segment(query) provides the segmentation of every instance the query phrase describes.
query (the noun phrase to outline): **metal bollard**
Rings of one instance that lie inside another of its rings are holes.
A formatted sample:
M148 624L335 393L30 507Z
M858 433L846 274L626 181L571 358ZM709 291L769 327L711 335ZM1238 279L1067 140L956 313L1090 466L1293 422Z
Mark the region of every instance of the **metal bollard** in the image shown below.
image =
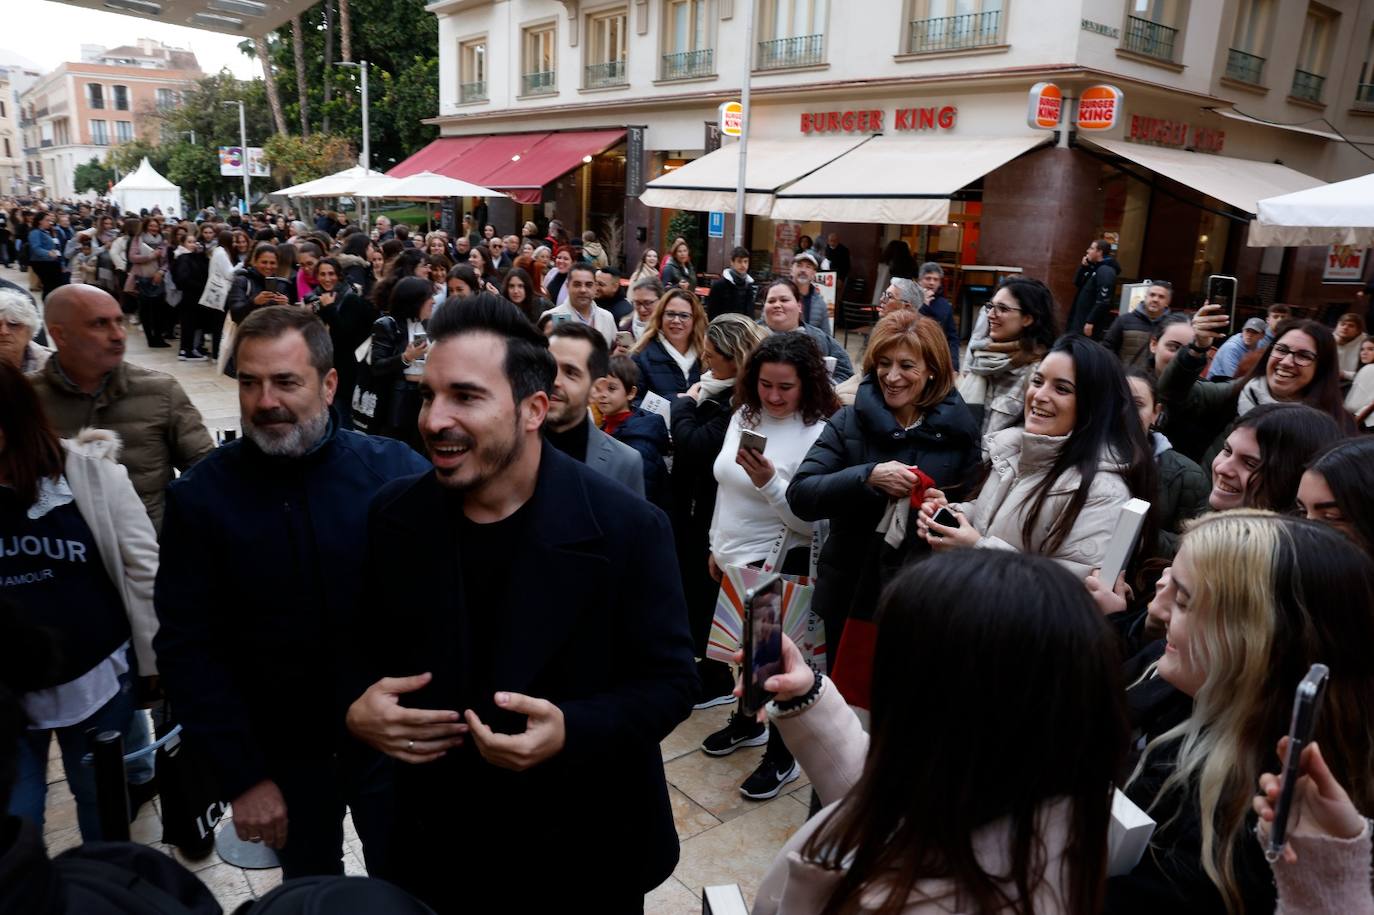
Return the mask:
M102 841L130 841L129 815L129 802L125 777L122 734L118 731L110 730L98 733L92 740L92 748L96 793Z

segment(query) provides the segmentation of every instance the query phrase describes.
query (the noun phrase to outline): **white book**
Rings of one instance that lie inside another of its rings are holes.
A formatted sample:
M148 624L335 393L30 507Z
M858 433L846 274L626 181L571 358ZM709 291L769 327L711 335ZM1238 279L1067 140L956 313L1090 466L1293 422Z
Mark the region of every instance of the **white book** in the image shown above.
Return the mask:
M639 406L644 410L661 416L667 426L671 427L671 405L669 401L656 393L650 391L645 394Z
M702 915L748 915L749 911L742 892L736 884L702 887Z
M1114 587L1118 576L1125 568L1134 550L1142 529L1151 507L1151 503L1133 497L1122 507L1115 530L1105 552L1100 568L1099 579L1108 590Z
M1118 876L1129 874L1140 861L1148 845L1156 825L1155 821L1118 789L1114 789L1109 831L1108 866L1108 876Z

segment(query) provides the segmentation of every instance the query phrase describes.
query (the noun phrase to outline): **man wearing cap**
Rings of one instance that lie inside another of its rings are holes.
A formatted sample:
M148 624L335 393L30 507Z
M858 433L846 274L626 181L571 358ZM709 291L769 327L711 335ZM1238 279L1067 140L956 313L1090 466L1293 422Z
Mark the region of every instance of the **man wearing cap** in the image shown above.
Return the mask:
M791 272L792 279L796 283L801 294L802 316L803 322L828 334L832 333L827 304L819 291L814 284L815 277L820 265L819 260L811 250L804 250L795 255Z
M1213 360L1206 376L1208 380L1218 381L1234 378L1239 365L1246 355L1256 350L1262 345L1267 329L1265 320L1254 316L1246 321L1240 334L1234 335L1221 344Z
M1148 368L1151 357L1149 344L1156 328L1168 313L1172 297L1172 285L1164 281L1158 281L1147 288L1145 299L1141 306L1118 316L1107 331L1102 341L1103 345L1116 354L1125 368Z

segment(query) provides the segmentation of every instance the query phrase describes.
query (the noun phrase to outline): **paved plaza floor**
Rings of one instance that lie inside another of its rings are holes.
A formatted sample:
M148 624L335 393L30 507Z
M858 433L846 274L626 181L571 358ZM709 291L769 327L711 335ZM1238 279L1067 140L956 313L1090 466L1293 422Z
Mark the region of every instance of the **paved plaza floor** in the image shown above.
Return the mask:
M703 885L738 883L751 903L761 877L779 849L806 818L811 793L806 776L786 786L786 793L766 802L744 800L737 788L759 762L764 748L742 749L725 758L708 757L700 749L700 740L726 722L730 705L692 713L661 745L674 816L681 845L681 859L672 877L648 896L645 911L651 915L694 915L701 911L700 895ZM134 363L176 375L211 431L239 428L236 382L220 374L210 362L178 362L176 348L148 350L140 329L131 327L127 359ZM215 854L198 861L181 859L179 853L161 844L160 806L156 800L145 806L132 828L133 839L162 849L184 861L216 894L227 913L243 901L264 894L280 882L280 870L244 870L224 862ZM51 855L80 843L73 803L54 744L49 769L49 790L45 836ZM345 872L365 874L360 845L350 823L346 824ZM29 274L0 267L0 276L26 287Z

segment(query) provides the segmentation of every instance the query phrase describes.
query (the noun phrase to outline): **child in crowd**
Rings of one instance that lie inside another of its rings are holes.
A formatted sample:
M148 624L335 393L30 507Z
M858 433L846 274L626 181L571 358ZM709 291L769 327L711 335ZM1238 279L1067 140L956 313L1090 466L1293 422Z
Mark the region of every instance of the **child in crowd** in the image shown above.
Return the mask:
M646 498L661 508L668 509L668 488L669 470L665 458L669 448L669 437L666 423L661 416L631 405L639 393L640 371L632 358L625 356L611 358L608 374L597 382L593 398L601 417L601 427L603 431L639 452L643 460Z

